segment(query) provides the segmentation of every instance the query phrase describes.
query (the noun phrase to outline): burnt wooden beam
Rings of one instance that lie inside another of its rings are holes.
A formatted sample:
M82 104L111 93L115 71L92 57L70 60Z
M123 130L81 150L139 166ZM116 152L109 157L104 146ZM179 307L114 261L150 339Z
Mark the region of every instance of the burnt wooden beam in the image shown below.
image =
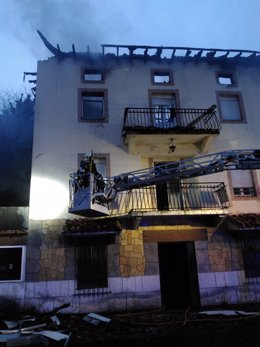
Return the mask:
M37 31L38 34L42 40L44 44L47 48L54 56L58 57L62 57L66 55L66 53L62 52L57 44L58 48L56 48L51 44L50 43L45 37L38 29Z
M215 57L216 51L210 51L212 52L208 52L206 55L206 57L210 59Z

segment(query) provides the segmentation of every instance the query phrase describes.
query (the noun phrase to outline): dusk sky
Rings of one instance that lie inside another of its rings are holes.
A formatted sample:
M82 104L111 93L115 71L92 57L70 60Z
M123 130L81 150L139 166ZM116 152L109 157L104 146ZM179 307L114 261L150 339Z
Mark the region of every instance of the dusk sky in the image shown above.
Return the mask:
M43 44L36 31L38 28L55 47L58 43L62 51L70 51L73 43L77 51L85 51L88 45L92 51L101 51L101 44L122 44L213 48L228 48L260 51L260 32L259 28L260 8L260 0L0 0L0 38L1 48L0 63L1 69L0 94L11 91L19 91L29 86L23 83L23 72L36 72L37 66L37 61L48 58L52 55Z

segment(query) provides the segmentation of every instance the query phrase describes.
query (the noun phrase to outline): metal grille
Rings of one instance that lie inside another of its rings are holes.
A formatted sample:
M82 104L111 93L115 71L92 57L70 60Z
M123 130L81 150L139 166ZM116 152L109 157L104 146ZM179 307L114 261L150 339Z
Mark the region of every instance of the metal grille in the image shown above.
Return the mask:
M107 287L107 249L105 245L95 244L83 246L77 248L76 254L77 260L77 289L100 288Z

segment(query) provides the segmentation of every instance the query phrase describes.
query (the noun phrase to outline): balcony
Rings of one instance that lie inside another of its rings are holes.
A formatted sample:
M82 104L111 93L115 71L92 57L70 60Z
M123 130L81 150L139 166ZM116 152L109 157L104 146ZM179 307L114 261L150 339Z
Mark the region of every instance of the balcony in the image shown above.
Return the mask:
M143 108L126 108L125 110L122 134L125 142L128 146L129 153L140 153L145 154L146 151L152 151L167 152L169 148L169 143L172 142L176 146L176 150L182 154L196 154L204 150L211 139L218 135L220 131L220 124L216 112L216 106L212 105L209 109L195 109L163 107Z
M117 195L117 198L112 207L112 215L125 214L130 213L133 215L153 214L151 215L164 214L217 214L221 213L230 206L230 204L224 183L182 183L177 185L172 183L168 183L155 186L146 187L137 189L133 189L127 192L122 192Z

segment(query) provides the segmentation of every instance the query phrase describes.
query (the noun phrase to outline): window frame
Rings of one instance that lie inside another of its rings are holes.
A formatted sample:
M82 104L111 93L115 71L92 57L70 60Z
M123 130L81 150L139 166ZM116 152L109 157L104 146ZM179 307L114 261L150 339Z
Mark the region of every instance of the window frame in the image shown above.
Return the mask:
M255 191L255 195L254 196L248 195L235 195L234 190L233 184L232 179L231 172L227 170L228 182L230 193L231 199L234 200L256 200L260 198L260 188L258 182L256 170L247 170L250 171L253 185Z
M218 109L219 116L221 123L238 124L247 123L246 115L245 110L242 94L242 93L237 91L237 92L216 91L216 97L217 101ZM240 119L238 120L226 120L223 116L221 104L221 97L236 97L238 101L238 105L240 114Z
M0 246L0 252L2 248L3 249L8 249L13 248L11 249L18 248L22 248L21 257L20 274L20 278L18 279L1 279L1 276L0 279L0 283L7 282L21 282L25 280L25 274L26 256L26 246L24 245L8 245L4 246Z
M165 86L174 85L173 71L170 69L151 69L151 83L152 85L156 85ZM155 82L154 78L157 72L158 74L162 73L162 77L164 73L167 74L169 74L169 82Z
M94 84L104 84L105 82L105 76L104 69L97 67L96 68L90 67L82 67L81 72L81 82L85 84L85 83ZM101 80L86 80L84 77L86 73L86 71L92 72L96 72L96 73L101 75Z
M174 98L175 105L174 109L178 109L179 107L179 91L175 89L149 89L148 92L148 96L149 108L157 110L156 109L156 108L153 104L153 98L156 97L168 96L172 98ZM170 118L171 116L171 107L169 107L163 108L162 106L161 110L159 109L155 112L154 113L152 122L154 127L158 127L163 129L168 127L169 116Z
M149 107L151 108L153 107L152 102L153 96L157 95L166 96L173 96L175 97L176 107L177 108L181 107L180 106L180 102L179 91L178 89L149 89L148 92L148 97Z
M221 86L225 88L236 87L238 86L237 80L235 75L234 72L228 71L218 71L215 73L216 79L216 84L217 82L218 86ZM230 77L232 83L230 84L223 84L219 82L219 78L222 77Z
M108 121L108 90L106 89L101 89L83 88L79 88L78 91L78 121L82 123L107 123ZM97 94L103 94L103 118L89 119L84 119L83 116L83 97L88 95L83 95L88 93L90 97L91 96L101 96Z
M106 176L109 177L110 177L111 168L110 165L110 154L108 153L93 153L94 162L95 162L95 158L98 159L105 159L106 165ZM78 167L79 167L81 159L83 158L86 152L80 152L82 153L78 153Z

